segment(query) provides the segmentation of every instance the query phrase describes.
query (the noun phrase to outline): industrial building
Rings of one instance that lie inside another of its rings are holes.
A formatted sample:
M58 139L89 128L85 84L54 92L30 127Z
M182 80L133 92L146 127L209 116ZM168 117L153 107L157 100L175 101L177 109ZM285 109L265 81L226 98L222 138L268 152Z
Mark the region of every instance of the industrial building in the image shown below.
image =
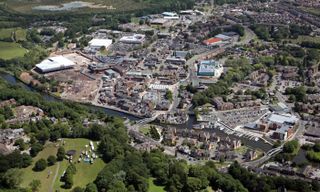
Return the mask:
M218 62L214 60L202 60L198 66L198 71L197 75L199 76L208 77L216 77L216 78L220 77L223 71L223 66Z
M131 36L123 36L120 40L120 42L128 44L143 44L145 40L145 35L141 34L135 34Z
M42 73L46 73L55 71L67 69L72 68L75 66L75 63L72 61L68 59L63 56L57 56L53 57L50 57L44 60L40 63L36 65L36 70Z
M112 40L110 39L93 39L87 44L89 44L89 48L92 50L98 51L98 49L99 51L101 47L105 47L107 50L110 46L111 44L112 46Z

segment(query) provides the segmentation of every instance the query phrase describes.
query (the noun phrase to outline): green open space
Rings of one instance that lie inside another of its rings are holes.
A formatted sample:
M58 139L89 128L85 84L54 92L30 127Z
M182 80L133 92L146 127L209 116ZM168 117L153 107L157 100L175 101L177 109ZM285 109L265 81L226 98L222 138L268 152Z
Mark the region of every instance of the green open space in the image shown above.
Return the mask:
M289 39L285 40L288 41L292 43L296 43L296 44L300 43L304 41L309 41L317 43L320 43L320 37L306 36L300 36L296 39Z
M110 12L111 11L128 11L140 9L145 7L149 4L144 1L128 0L82 0L85 2L91 2L95 4L95 5L99 5L103 6L100 8L88 8L74 9L70 9L74 12L93 11L91 10L97 11L101 11L106 10ZM21 0L7 0L6 2L9 8L10 9L18 12L25 13L31 13L35 12L46 13L56 13L56 11L49 12L47 11L37 11L33 9L33 8L37 6L48 5L57 5L61 6L64 3L72 2L77 0L62 0L58 1L54 0L31 0L25 1L21 4ZM109 6L111 6L116 9L111 9L107 8ZM108 6L107 7L103 7L104 6Z
M25 29L19 28L4 28L0 29L0 40L1 40L10 41L8 40L17 41L24 41L26 40L27 32Z
M302 11L303 10L308 13L312 14L316 16L320 16L320 8L310 7L302 7Z
M93 164L85 163L82 161L79 163L76 162L78 159L81 153L81 151L86 150L85 145L89 145L90 140L86 139L78 138L80 139L64 139L65 143L63 147L64 147L66 151L71 150L76 150L76 155L74 156L74 160L76 167L77 171L73 178L74 178L74 183L73 187L80 186L80 187L84 187L89 183L94 181L100 171L104 168L105 164L102 159L99 158L95 160ZM71 191L69 190L65 190L60 187L64 184L60 182L60 178L65 170L66 170L69 164L68 161L65 160L61 162L59 171L58 172L58 176L54 184L54 192L55 190L64 191ZM97 148L97 143L94 142L95 148Z
M56 155L59 145L64 147L66 151L71 150L76 150L76 153L74 157L74 161L77 171L73 178L74 179L74 183L73 187L79 186L84 187L89 183L94 181L100 171L104 168L105 164L102 159L98 158L99 159L94 160L93 164L85 163L82 161L78 163L77 161L82 151L86 150L86 145L89 145L90 140L86 139L78 138L80 139L63 139L64 145L62 143L62 141L55 143L46 144L44 150L39 153L33 160L33 164L28 167L23 169L23 181L21 185L23 187L27 187L32 180L37 179L41 181L41 187L39 191L49 191L52 186L54 191L70 191L70 189L66 190L60 187L64 184L60 180L60 178L65 170L66 170L69 164L68 160L64 160L61 162L57 162L54 166L48 167L43 171L39 172L34 172L32 169L36 161L42 158L47 159L51 155ZM95 150L97 147L97 143L94 142ZM56 179L54 181L54 177L58 170ZM48 176L49 172L51 174Z
M41 182L41 186L39 190L40 191L49 191L52 181L53 183L54 175L58 165L56 164L52 166L48 167L43 171L39 172L35 172L31 169L34 167L36 161L42 158L46 159L51 155L55 155L57 152L57 148L58 148L55 144L51 143L45 146L44 150L39 153L34 159L33 157L33 161L32 165L26 168L22 169L23 173L21 187L28 187L29 183L33 180L40 180Z
M6 60L18 57L22 57L27 51L27 49L23 48L20 44L13 42L6 42L0 41L0 59L2 59Z
M14 29L12 28L3 28L5 29L0 29L0 39L2 40L6 39L10 39L11 38L14 31Z
M150 129L151 129L150 125L146 125L142 127L138 130L145 135L148 135L150 133Z
M148 179L149 187L149 192L165 192L164 187L165 186L159 186L154 183L155 178L152 178L152 177Z
M15 30L15 40L18 41L26 41L27 31L23 29L19 28Z

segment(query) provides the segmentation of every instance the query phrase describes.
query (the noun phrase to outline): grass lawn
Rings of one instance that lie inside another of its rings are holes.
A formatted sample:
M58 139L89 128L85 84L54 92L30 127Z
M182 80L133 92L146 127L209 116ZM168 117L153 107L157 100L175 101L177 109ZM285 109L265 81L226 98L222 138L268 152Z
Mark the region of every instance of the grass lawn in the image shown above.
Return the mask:
M20 29L22 28L18 29L15 31L15 37L16 41L26 41L27 31L24 29Z
M0 29L0 39L10 39L12 35L12 34L14 31L14 29L12 28L6 28L4 29Z
M25 41L26 39L27 31L25 29L19 28L3 28L5 29L0 29L0 39L3 40L7 39L11 39L12 36L13 38L13 34L15 31L15 35L16 41Z
M139 131L145 135L148 135L150 132L150 128L151 130L150 125L146 125L146 126L140 128Z
M307 7L303 7L302 9L307 12L316 16L320 16L320 9L318 8Z
M249 148L246 146L242 146L240 147L236 149L235 148L235 152L240 153L238 154L244 155L247 151Z
M41 158L47 159L47 157L51 155L55 155L57 152L57 148L54 143L53 145L52 143L47 145L46 146L43 151L40 152L33 160L33 161L32 165L26 168L22 169L23 173L23 180L21 184L21 187L28 187L29 183L33 180L37 180L36 179L41 181L41 187L39 191L41 191L45 192L49 191L51 184L53 181L54 174L57 167L57 164L53 165L55 166L47 167L44 171L40 172L35 172L31 169L34 167L35 162ZM52 174L48 177L48 172L50 172L51 170Z
M59 163L60 164L57 176L54 182L54 176L58 167L58 162L53 166L47 168L41 172L34 172L32 169L36 161L41 158L47 159L48 155L56 155L58 147L58 145L62 145L62 141L57 143L51 143L46 145L43 151L40 152L33 160L33 164L27 168L22 169L24 173L23 176L23 181L21 185L23 187L28 187L29 183L34 179L39 179L41 182L41 187L40 191L46 192L50 190L51 186L53 186L53 191L70 191L70 189L66 190L61 188L63 184L59 179L70 163L66 159ZM77 171L73 178L74 182L73 187L79 186L84 188L89 182L93 182L98 174L104 167L105 163L100 158L95 160L93 164L86 163L82 162L78 163L78 162L75 163ZM82 150L85 150L85 145L89 145L89 140L80 138L78 139L64 139L65 142L64 147L66 151L71 150L76 150L76 154L74 158L74 162L77 161ZM48 172L52 172L48 178ZM96 149L97 145L98 144L94 143Z
M0 58L6 60L18 57L22 57L27 51L27 49L23 48L20 44L12 42L4 42L0 41Z
M94 11L98 12L105 11L111 12L118 11L127 11L140 9L146 7L150 5L148 1L124 0L87 0L84 2L92 2L98 4L96 5L111 6L116 9L112 10L103 7L99 8L92 8L72 9L71 11L76 13L79 12L90 12ZM22 4L20 0L6 0L6 3L9 9L23 13L30 13L34 12L47 14L48 13L62 13L60 12L36 11L32 9L37 6L44 5L62 5L60 4L71 2L76 0L62 0L58 1L54 0L32 0L24 1Z
M309 41L313 42L320 43L320 37L304 36L300 36L296 39L286 39L286 41L294 43L300 43L304 41Z
M94 181L100 171L104 168L105 164L101 159L96 159L93 164L86 163L82 162L78 163L75 163L77 171L73 178L74 180L74 187L78 186L83 187L87 185L89 183ZM80 154L82 150L85 150L85 145L89 145L89 140L87 139L82 139L78 138L80 139L64 139L65 143L64 147L66 151L71 150L75 150L77 151L74 159L76 161L79 157ZM58 191L71 191L69 190L65 190L60 187L64 184L60 182L60 178L64 171L65 171L69 164L67 160L64 160L61 164L59 169L58 176L54 184L54 191L58 189L60 190ZM94 143L96 149L97 145L94 141Z
M149 190L147 191L152 192L165 192L164 187L165 186L158 186L154 184L154 182L155 178L150 178L148 179L149 185Z

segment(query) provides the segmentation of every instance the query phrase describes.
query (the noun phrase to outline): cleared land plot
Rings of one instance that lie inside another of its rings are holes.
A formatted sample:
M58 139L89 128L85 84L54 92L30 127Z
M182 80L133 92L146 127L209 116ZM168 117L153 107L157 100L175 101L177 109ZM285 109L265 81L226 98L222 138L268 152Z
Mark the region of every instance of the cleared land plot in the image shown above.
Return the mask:
M12 42L4 42L0 41L0 58L6 60L18 57L22 57L27 51L27 49L23 48L20 44Z
M47 159L51 155L56 155L57 151L59 145L62 145L62 141L57 143L50 143L45 146L44 150L39 153L33 160L32 165L26 168L22 169L23 173L23 181L20 187L27 187L32 180L37 179L41 181L41 187L39 191L49 191L52 186L54 191L71 191L69 190L65 190L60 187L64 184L59 179L70 163L66 160L61 161L63 162L58 162L54 165L46 168L44 171L39 172L35 172L31 169L34 167L35 162L41 158ZM77 186L84 187L89 183L94 181L100 171L105 167L105 163L99 158L95 160L93 164L85 163L82 160L79 164L78 162L75 163L77 171L73 178L74 180L74 187ZM78 138L80 139L64 139L65 143L63 147L64 147L66 151L71 150L76 150L75 161L78 159L80 154L82 150L85 150L85 145L89 145L90 140L86 139ZM54 181L54 177L57 170L58 172L56 179ZM97 145L94 141L95 148L97 148ZM59 167L59 170L56 169Z

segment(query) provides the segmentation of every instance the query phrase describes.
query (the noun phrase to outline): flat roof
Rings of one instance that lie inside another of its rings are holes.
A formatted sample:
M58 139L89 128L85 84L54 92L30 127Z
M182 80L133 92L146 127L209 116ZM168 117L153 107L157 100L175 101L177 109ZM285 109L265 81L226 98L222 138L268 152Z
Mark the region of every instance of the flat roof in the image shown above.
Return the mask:
M220 34L219 34L214 37L219 38L223 40L228 40L232 38L226 35Z
M281 123L282 124L286 122L287 123L294 123L299 120L298 119L296 116L289 114L271 114L268 119L269 121L277 123Z
M94 46L101 47L103 46L108 47L112 44L112 40L110 39L92 39L89 43L90 46Z

